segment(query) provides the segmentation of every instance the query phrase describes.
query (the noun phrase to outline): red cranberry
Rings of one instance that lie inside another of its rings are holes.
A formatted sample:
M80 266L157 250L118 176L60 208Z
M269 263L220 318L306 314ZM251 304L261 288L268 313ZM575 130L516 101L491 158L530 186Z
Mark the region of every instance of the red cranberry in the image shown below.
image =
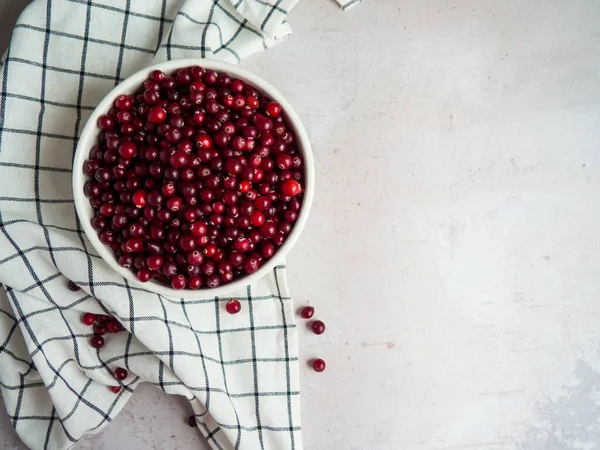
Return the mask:
M195 249L196 243L194 236L186 234L179 239L179 246L183 251L187 252L191 252Z
M165 122L167 118L167 112L163 108L159 106L155 106L149 110L147 118L149 122L155 124L159 124Z
M313 332L314 333L318 335L323 334L325 331L325 323L319 320L316 320L311 323L311 328Z
M168 210L174 212L180 210L183 205L182 200L178 197L169 197L166 203L166 206Z
M92 347L98 349L104 346L104 338L103 338L100 336L95 336L90 339L90 343Z
M114 394L118 394L122 389L122 386L111 386L110 389Z
M96 316L94 314L90 313L85 313L82 317L82 323L88 326L90 326L94 324L96 320Z
M289 155L284 153L277 156L276 160L276 164L279 169L283 170L287 170L291 168L293 163L293 158Z
M117 367L114 371L114 376L116 380L122 381L126 379L128 375L128 371L127 370L123 368Z
M242 265L243 269L246 273L252 273L258 270L259 264L259 262L257 258L249 257L244 261L243 266Z
M143 208L147 203L148 194L143 190L138 190L133 194L132 199L132 200L134 204L137 208Z
M137 273L137 277L140 282L147 282L152 278L152 274L149 270L145 268L141 268Z
M128 110L132 108L133 104L133 97L129 95L121 95L116 98L116 99L114 103L115 107L119 109L120 110Z
M107 131L113 129L115 125L115 121L114 120L111 116L107 115L103 115L99 117L98 122L97 122L99 127L103 130Z
M217 287L221 284L221 279L219 275L217 274L213 274L206 277L206 284L209 288L213 289Z
M269 259L270 258L274 255L275 251L275 247L272 243L268 242L264 242L261 247L261 254L265 259Z
M230 314L235 314L241 311L241 304L238 300L234 299L230 300L226 303L226 311Z
M313 370L317 372L322 372L325 370L326 366L325 362L324 360L319 358L320 359L315 359L312 363Z
M172 277L171 281L171 285L173 289L180 290L185 288L187 284L187 277L181 274L179 274Z
M313 317L314 313L314 308L310 306L306 306L301 309L300 314L303 319L309 319Z
M281 185L281 193L286 196L290 197L294 197L300 194L302 190L300 183L296 180L292 179L289 179L284 181Z
M109 320L106 324L107 329L109 333L117 333L123 330L123 328L119 322L115 319L114 318Z
M79 291L81 288L72 281L70 279L67 284L68 289L74 292Z
M208 134L204 133L201 133L197 135L195 139L195 143L198 148L203 148L207 149L212 148L212 140Z
M264 224L265 222L265 218L264 214L259 211L255 211L251 214L250 218L250 222L253 226L258 227Z
M250 250L250 241L246 238L241 237L233 241L233 248L238 251L242 252L246 252Z
M200 276L193 276L189 278L187 287L190 289L194 290L199 289L202 285L202 277Z
M176 169L180 169L186 167L189 163L189 159L186 153L182 151L175 151L170 157L170 162L172 166Z
M279 103L274 102L270 102L272 103L267 104L265 108L266 113L270 116L272 117L276 117L280 115L282 109Z

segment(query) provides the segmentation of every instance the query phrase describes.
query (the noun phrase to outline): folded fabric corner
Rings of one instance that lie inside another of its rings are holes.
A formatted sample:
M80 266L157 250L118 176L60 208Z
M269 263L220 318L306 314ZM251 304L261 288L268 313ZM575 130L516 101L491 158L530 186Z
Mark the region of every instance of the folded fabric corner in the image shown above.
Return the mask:
M285 20L293 7L297 4L299 0L271 0L258 2L254 0L230 0L236 11L249 22L255 28L259 31L275 41L279 41L291 34L291 29Z
M340 5L343 11L344 10L345 10L359 3L360 3L361 0L336 0Z

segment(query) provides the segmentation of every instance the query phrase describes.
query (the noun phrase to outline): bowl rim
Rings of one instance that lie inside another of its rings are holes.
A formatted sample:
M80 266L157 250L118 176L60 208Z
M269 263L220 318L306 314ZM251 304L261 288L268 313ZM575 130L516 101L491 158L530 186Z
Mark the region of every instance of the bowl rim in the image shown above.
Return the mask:
M313 202L315 179L314 162L311 145L305 129L293 107L277 89L261 77L244 68L221 61L197 58L188 58L168 61L149 66L140 70L122 81L106 94L89 117L80 135L73 161L72 178L72 185L75 207L82 227L88 239L98 254L113 270L136 286L151 292L172 298L196 299L208 297L218 297L241 289L265 276L281 263L297 241L306 223ZM107 112L118 95L125 93L130 94L138 88L153 70L161 70L168 73L181 68L191 67L197 65L210 70L226 72L251 84L275 101L281 104L289 123L293 128L298 142L298 146L304 158L305 188L303 201L298 218L292 231L284 243L267 262L256 271L230 283L211 289L203 288L196 290L175 290L154 280L144 283L139 281L132 270L120 266L111 249L100 241L90 224L92 208L83 192L84 183L90 179L82 171L84 161L88 158L89 150L95 143L100 129L97 124L98 117Z

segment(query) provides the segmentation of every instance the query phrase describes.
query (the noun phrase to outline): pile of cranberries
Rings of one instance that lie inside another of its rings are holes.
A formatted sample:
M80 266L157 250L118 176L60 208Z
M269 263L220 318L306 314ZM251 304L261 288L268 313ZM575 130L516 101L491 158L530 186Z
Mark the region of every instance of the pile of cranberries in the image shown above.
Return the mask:
M154 70L136 94L116 97L112 108L97 120L101 132L82 169L90 179L83 189L95 213L91 223L101 242L111 247L120 265L134 270L141 283L153 279L177 289L213 288L254 272L271 257L286 240L299 216L304 188L303 159L296 144L296 137L288 125L281 107L252 86L227 74L196 66L182 69L171 75Z

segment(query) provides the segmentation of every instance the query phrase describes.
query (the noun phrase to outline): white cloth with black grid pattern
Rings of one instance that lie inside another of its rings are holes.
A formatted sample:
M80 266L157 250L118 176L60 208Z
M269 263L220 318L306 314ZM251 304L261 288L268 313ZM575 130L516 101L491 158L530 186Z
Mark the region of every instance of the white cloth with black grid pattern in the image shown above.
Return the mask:
M291 32L284 18L298 0L34 0L21 15L0 69L0 281L5 285L7 296L0 294L0 388L8 414L22 440L33 449L68 449L85 434L98 432L116 416L140 381L150 382L168 393L184 395L189 399L200 429L214 449L301 449L297 336L284 267L277 267L269 276L233 296L241 300L243 309L236 315L223 314L226 298L191 301L171 300L128 285L94 253L75 216L71 190L71 164L78 136L95 104L119 81L143 67L159 61L189 57L217 58L235 63L245 56L271 47ZM105 347L96 351L88 343L92 331L79 321L83 312L108 313L115 316L131 333L109 334ZM117 384L111 373L118 366L130 371L121 393L114 395L107 387ZM76 293L67 289L68 278L83 288Z

